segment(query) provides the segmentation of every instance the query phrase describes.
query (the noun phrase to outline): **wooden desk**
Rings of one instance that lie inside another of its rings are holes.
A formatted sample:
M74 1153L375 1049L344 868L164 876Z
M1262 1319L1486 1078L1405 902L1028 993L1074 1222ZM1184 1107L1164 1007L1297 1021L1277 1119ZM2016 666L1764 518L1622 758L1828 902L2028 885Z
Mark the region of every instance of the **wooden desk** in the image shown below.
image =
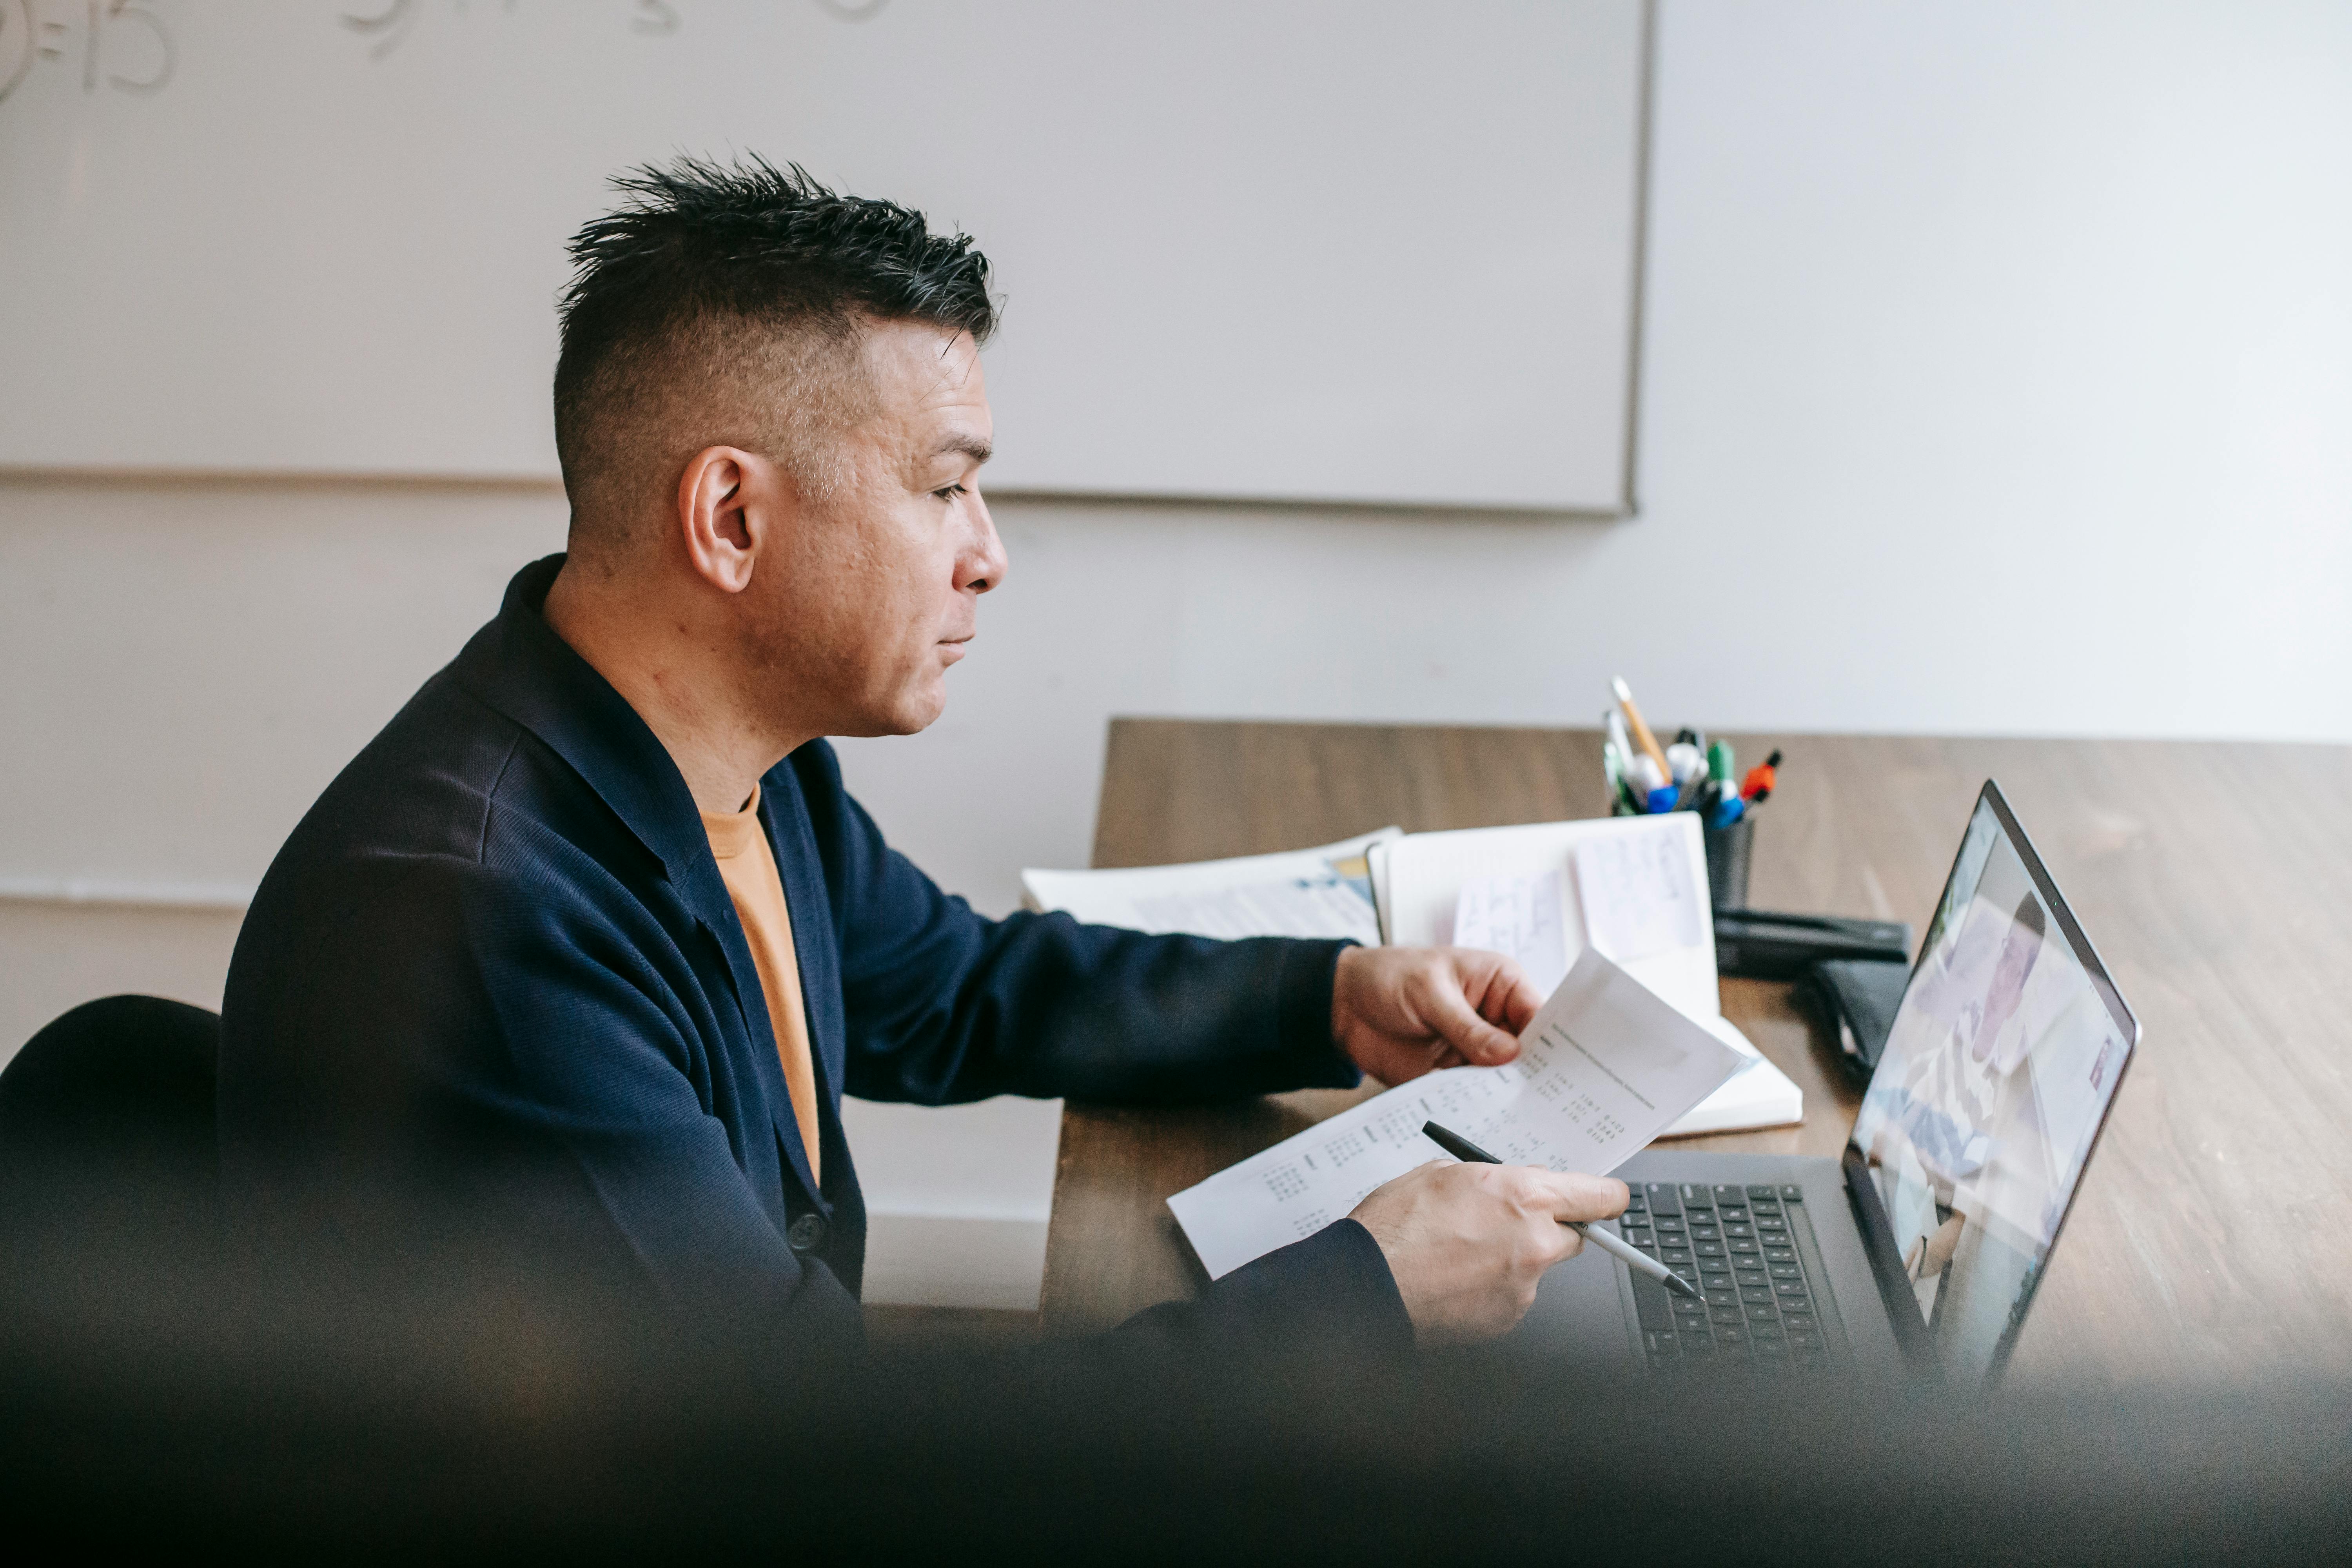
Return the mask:
M2352 748L1735 734L1743 759L1784 747L1790 761L1757 834L1750 900L1757 907L1897 917L1924 931L1978 788L1996 776L2143 1023L2144 1037L2015 1355L2011 1376L2241 1377L2352 1368ZM1093 862L1100 868L1145 865L1295 848L1395 823L1411 832L1594 816L1605 811L1597 731L1124 721L1113 722ZM1167 1195L1343 1108L1355 1094L1305 1091L1210 1108L1148 1111L1070 1104L1065 1112L1042 1306L1049 1333L1087 1332L1198 1289L1202 1276L1163 1205ZM1724 1009L1806 1092L1802 1128L1687 1141L1687 1146L1834 1154L1848 1132L1858 1099L1778 984L1727 980Z

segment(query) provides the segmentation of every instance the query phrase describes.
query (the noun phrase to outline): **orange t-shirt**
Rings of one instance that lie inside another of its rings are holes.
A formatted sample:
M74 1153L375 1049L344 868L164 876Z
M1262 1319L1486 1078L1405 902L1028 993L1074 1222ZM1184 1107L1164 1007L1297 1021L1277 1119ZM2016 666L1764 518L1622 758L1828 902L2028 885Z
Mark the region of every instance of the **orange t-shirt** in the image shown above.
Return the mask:
M793 1110L813 1177L820 1177L817 1105L812 1054L790 915L774 858L758 813L759 796L757 786L746 808L733 815L700 814L714 857L744 930L770 1017Z

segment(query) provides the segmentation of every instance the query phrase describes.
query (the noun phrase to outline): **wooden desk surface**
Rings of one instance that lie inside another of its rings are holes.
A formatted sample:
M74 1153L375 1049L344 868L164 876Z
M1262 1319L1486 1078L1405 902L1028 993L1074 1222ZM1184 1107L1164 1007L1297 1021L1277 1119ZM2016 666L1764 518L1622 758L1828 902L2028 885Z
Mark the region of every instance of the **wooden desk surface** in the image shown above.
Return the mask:
M1978 788L1995 776L2144 1024L2143 1039L2015 1353L2011 1377L2232 1378L2314 1370L2352 1372L2352 747L1733 734L1743 760L1783 747L1790 760L1757 833L1749 901L1757 907L1885 916L1925 929ZM1605 812L1597 731L1118 720L1112 724L1094 858L1097 868L1148 865L1300 847L1395 823L1410 832L1595 816ZM1069 1104L1064 1121L1042 1305L1049 1333L1087 1332L1198 1289L1202 1277L1163 1205L1166 1196L1343 1108L1356 1093L1307 1091L1174 1112ZM1843 1146L1858 1099L1778 984L1726 980L1724 1011L1805 1089L1802 1128L1688 1140L1683 1146L1833 1154Z

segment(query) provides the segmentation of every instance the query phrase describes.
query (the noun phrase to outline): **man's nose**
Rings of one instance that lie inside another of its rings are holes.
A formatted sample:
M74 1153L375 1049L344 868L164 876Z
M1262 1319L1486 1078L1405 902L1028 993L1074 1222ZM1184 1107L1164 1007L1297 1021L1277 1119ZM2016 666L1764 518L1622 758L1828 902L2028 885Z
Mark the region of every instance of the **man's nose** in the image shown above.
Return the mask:
M1010 567L1006 553L985 502L976 493L969 499L974 523L971 539L959 563L960 573L959 588L980 594L1001 585Z

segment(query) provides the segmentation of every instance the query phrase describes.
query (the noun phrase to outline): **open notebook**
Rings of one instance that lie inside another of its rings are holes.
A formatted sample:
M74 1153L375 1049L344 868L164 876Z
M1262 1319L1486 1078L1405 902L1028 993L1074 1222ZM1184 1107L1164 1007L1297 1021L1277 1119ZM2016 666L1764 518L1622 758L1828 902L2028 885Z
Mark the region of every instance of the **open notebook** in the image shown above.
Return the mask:
M1024 871L1024 902L1034 910L1063 910L1083 921L1210 936L1349 936L1369 943L1477 946L1512 954L1548 996L1590 944L1663 999L1748 1058L1750 1064L1664 1131L1666 1137L1780 1125L1802 1121L1802 1092L1721 1015L1701 832L1695 813L1674 813L1412 835L1392 828L1308 850L1184 865L1103 871Z

